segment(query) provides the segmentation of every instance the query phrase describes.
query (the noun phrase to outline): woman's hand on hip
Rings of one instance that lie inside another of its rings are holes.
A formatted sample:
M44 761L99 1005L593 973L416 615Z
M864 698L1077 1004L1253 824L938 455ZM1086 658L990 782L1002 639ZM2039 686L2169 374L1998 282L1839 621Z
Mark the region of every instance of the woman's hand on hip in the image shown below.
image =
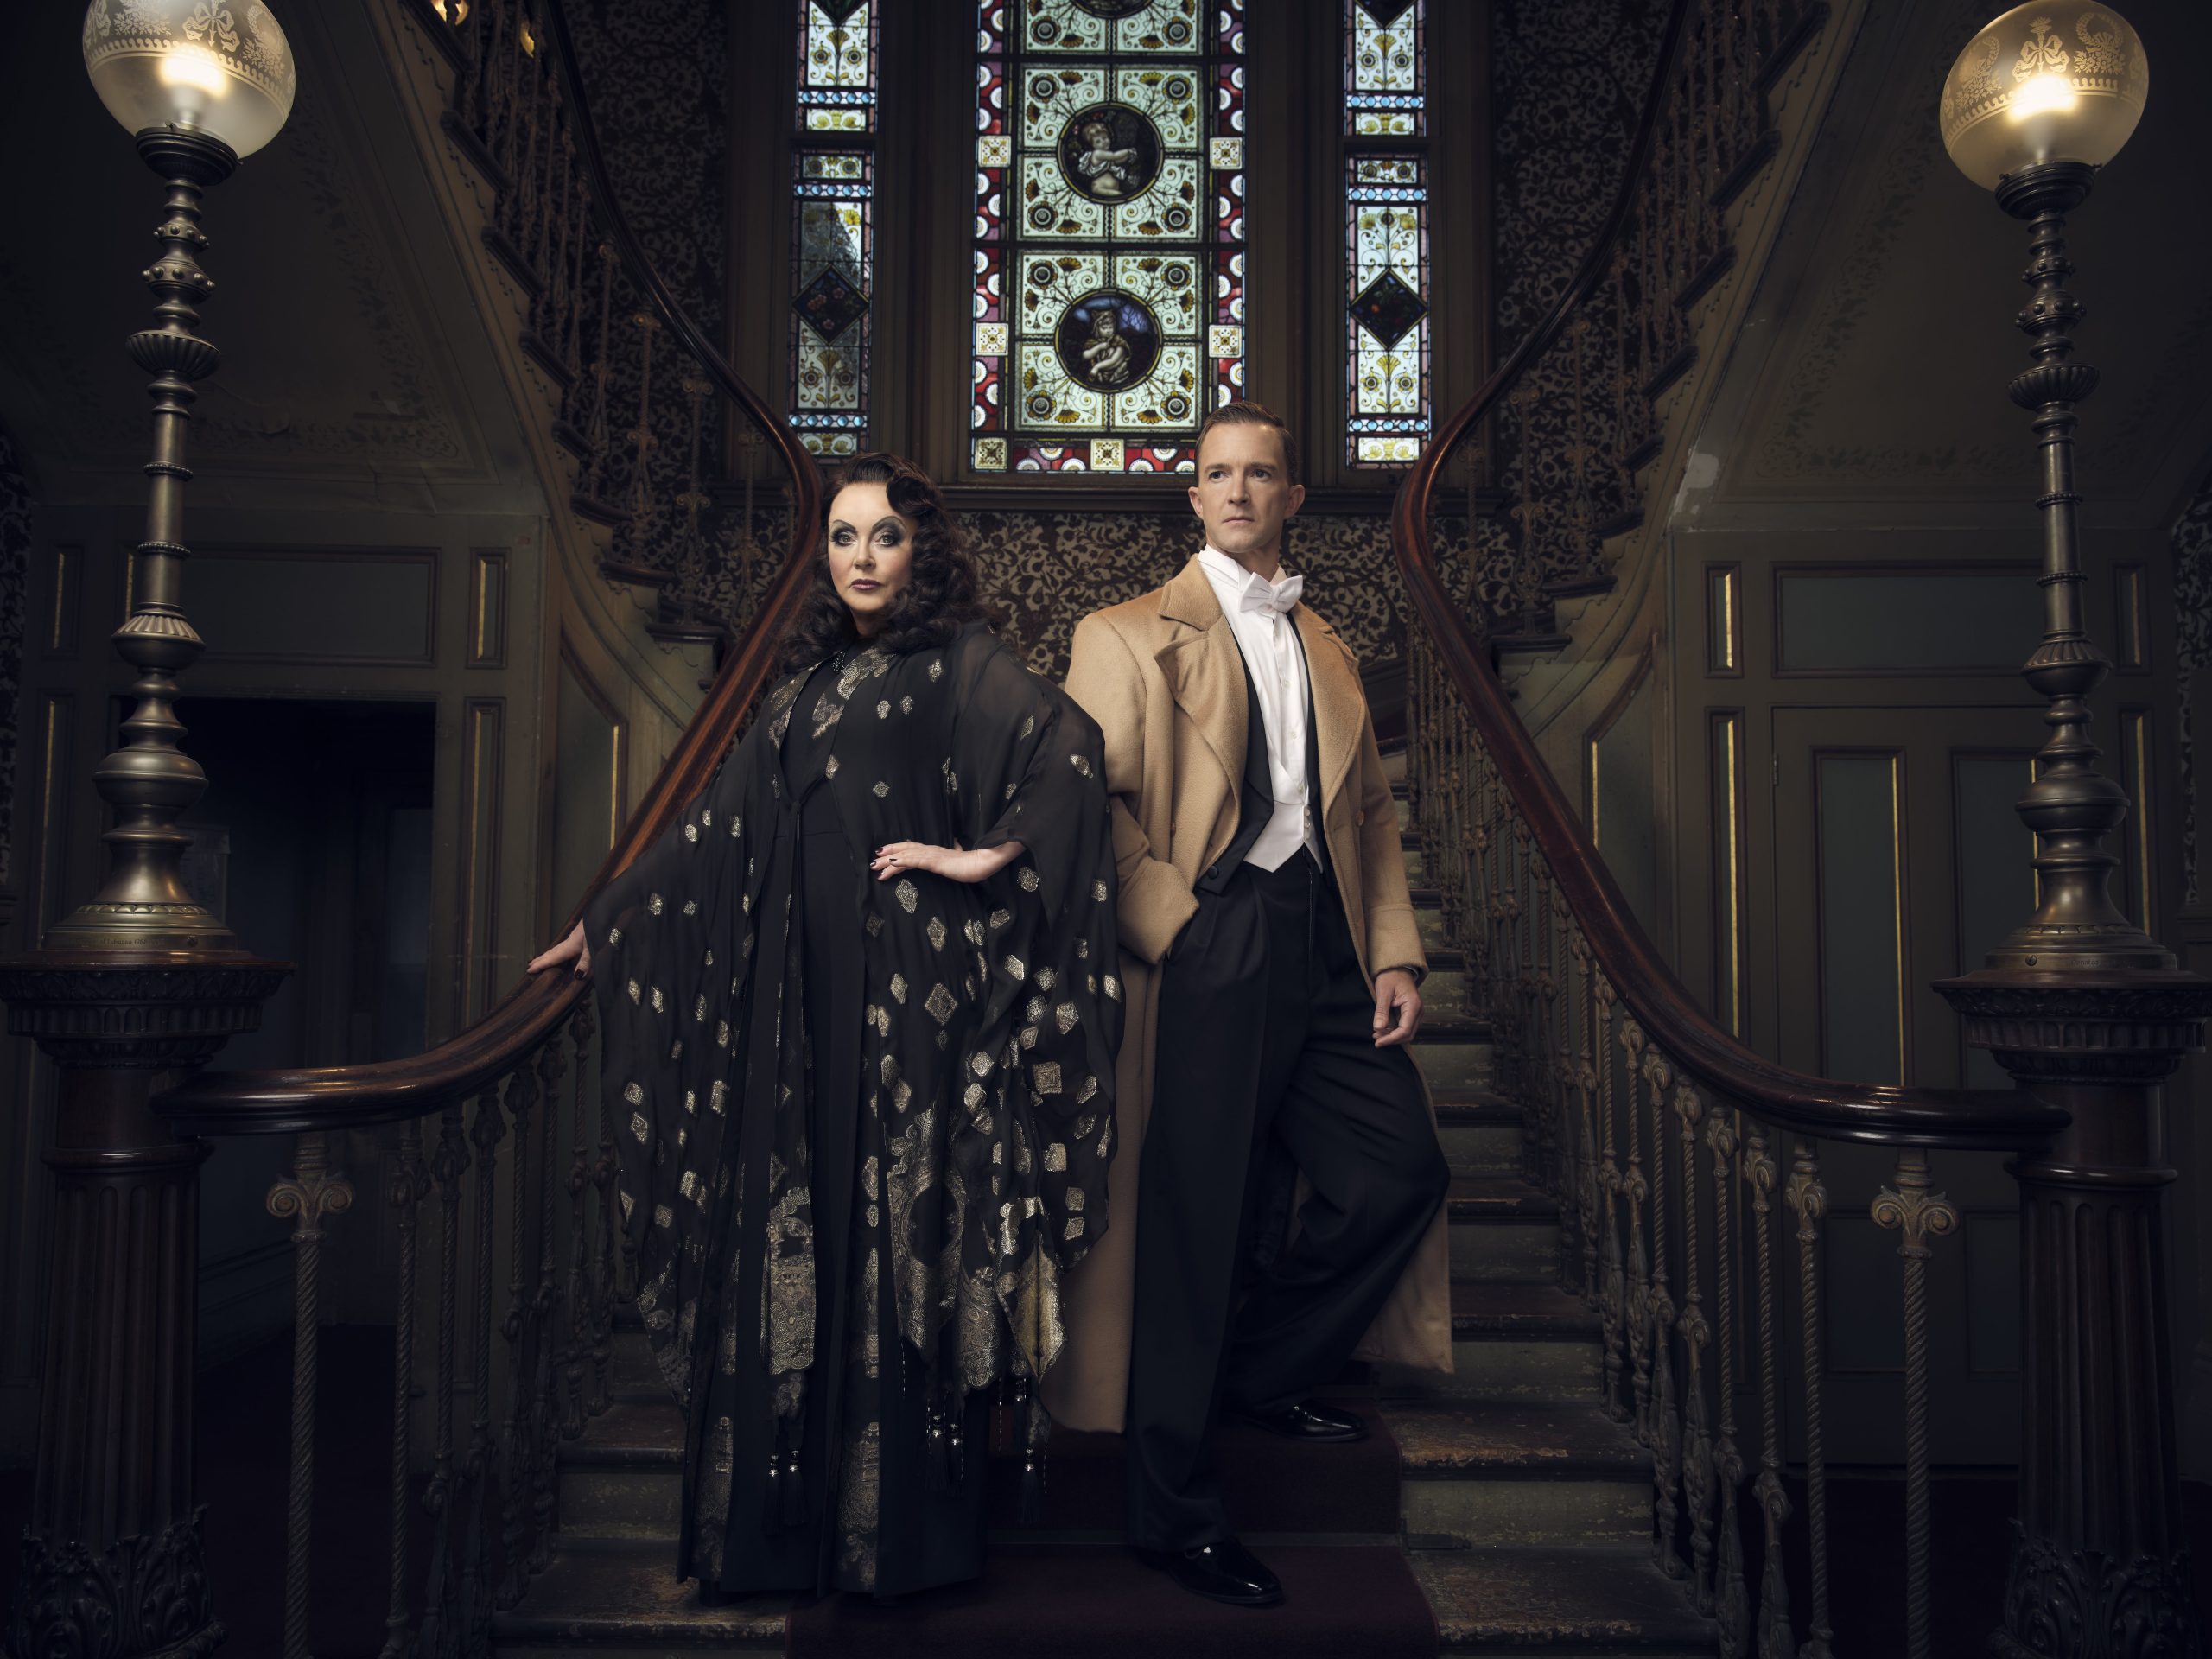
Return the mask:
M914 842L899 842L880 847L870 866L880 881L904 874L922 871L963 883L977 883L997 874L1020 856L1024 849L1020 842L1009 842L990 849L972 851Z
M588 977L590 964L590 955L586 941L584 925L580 922L564 939L534 958L527 965L527 971L533 975L574 959L575 977Z

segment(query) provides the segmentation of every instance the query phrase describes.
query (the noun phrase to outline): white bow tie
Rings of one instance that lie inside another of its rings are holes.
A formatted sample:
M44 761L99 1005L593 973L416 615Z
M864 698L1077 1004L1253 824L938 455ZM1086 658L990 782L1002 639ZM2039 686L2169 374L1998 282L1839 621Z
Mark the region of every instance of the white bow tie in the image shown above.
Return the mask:
M1272 611L1287 615L1296 605L1302 591L1303 575L1293 575L1273 585L1255 575L1249 577L1240 596L1240 609L1246 612Z

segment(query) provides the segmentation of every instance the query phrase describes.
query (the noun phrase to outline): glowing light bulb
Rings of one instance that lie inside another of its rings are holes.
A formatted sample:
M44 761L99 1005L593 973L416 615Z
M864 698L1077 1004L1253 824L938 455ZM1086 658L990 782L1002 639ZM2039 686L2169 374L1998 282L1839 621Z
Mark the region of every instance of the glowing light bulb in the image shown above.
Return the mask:
M2022 84L2013 95L2006 111L2008 118L2017 124L2039 115L2070 113L2080 101L2070 81L2063 74L2048 73L2037 75Z

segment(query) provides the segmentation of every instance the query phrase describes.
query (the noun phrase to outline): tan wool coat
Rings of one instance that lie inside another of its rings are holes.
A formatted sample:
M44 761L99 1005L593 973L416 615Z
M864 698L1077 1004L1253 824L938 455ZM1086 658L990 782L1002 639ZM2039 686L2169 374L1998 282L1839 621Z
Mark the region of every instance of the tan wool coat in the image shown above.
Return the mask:
M1064 1288L1068 1343L1045 1379L1044 1397L1055 1420L1072 1428L1122 1430L1135 1293L1137 1171L1152 1100L1160 960L1198 906L1193 883L1236 836L1247 737L1248 699L1243 661L1228 621L1202 567L1194 557L1162 588L1084 618L1075 632L1066 690L1102 728L1120 887L1118 918L1127 1013L1117 1071L1116 1140L1109 1179L1109 1228ZM1308 664L1322 793L1320 822L1364 976L1396 966L1425 972L1426 963L1408 893L1396 816L1353 653L1331 626L1302 603L1294 612ZM1452 1370L1447 1223L1441 1211L1357 1354L1445 1372Z

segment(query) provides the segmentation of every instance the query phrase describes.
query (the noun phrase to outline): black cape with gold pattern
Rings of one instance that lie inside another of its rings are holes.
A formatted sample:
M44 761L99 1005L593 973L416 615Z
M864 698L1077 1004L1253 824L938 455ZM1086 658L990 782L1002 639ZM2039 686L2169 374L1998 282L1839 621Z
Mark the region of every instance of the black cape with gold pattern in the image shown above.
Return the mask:
M884 1175L899 1328L950 1409L1000 1379L1039 1377L1062 1345L1059 1284L1104 1228L1122 1001L1114 925L1116 891L1100 734L1089 717L976 624L944 646L899 656L869 648L848 664L818 717L841 720L826 776L864 872L879 845L906 840L984 849L1018 839L1026 850L998 876L975 885L913 873L855 894L867 941L862 1010L805 1008L798 836L774 830L794 810L779 757L805 671L780 683L702 796L589 906L585 920L605 1037L604 1072L621 1151L618 1198L649 1338L687 1417L684 1564L691 1561L707 1367L751 1362L772 1381L781 1446L795 1481L817 1306L810 1156L816 1111L880 1111L890 1149ZM816 1101L810 1084L807 1020L846 1021L862 1044L861 1086L873 1102ZM745 1274L759 1280L760 1328L735 1330Z

